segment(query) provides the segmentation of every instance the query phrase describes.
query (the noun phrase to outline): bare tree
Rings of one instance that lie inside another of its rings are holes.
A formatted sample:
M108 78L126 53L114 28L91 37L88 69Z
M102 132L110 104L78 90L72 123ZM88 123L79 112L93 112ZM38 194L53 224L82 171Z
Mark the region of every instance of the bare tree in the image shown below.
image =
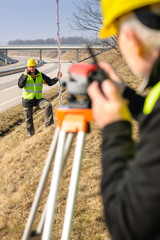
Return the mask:
M92 31L97 37L99 29L102 25L102 18L100 10L99 1L100 0L79 0L79 3L73 3L75 6L75 12L73 13L73 17L72 24L70 24L73 29L78 30ZM117 50L117 38L116 36L112 36L111 38L102 41L98 40L101 44L102 42Z

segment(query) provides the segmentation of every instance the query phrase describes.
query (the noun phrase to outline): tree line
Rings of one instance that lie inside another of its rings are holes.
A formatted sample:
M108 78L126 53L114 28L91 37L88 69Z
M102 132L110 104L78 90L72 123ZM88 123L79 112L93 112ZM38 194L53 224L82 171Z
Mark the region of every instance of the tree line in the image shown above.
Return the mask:
M20 40L22 39L10 40L8 43L8 45L34 45L41 44L39 45L47 44L45 45L52 44L57 44L57 40L53 38L49 38L47 39L43 39L27 40ZM86 38L80 37L62 37L60 40L61 44L86 44L88 43L93 44L94 42L94 40L90 40Z

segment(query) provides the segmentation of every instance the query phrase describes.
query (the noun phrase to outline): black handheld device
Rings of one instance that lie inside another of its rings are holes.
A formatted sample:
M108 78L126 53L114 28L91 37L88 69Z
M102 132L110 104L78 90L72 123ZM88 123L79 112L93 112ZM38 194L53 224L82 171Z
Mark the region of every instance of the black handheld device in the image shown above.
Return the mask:
M100 67L96 58L94 55L92 50L88 44L88 50L91 55L91 56L93 59L95 66L96 64L97 69L98 70L94 72L93 71L92 76L90 76L92 79L91 83L93 80L98 81L100 88L102 91L101 86L102 82L106 79L111 79L108 73L106 72L101 68Z

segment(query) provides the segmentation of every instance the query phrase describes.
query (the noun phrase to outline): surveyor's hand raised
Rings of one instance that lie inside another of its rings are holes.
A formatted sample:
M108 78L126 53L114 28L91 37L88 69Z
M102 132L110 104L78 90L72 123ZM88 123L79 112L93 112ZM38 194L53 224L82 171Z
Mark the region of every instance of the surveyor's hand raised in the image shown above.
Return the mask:
M28 67L26 70L25 68L25 75L28 75L29 71Z
M57 77L58 79L62 77L62 71L61 74L58 70Z

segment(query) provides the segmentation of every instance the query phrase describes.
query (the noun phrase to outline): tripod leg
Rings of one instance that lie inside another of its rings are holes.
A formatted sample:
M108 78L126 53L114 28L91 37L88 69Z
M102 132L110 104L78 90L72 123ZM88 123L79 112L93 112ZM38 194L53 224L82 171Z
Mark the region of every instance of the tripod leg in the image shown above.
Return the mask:
M65 159L67 159L71 145L73 141L74 135L73 133L68 133L67 136L65 143L63 155L63 161L62 161L64 164L65 165ZM42 233L44 225L46 214L46 206L45 206L40 222L37 229L37 234L38 234ZM62 166L62 170L64 167L64 166Z
M54 215L56 204L60 179L64 165L66 159L62 156L64 156L63 152L65 143L66 133L63 129L62 131L61 129L60 134L57 149L55 160L54 170L53 172L50 190L49 196L47 202L46 218L45 220L43 233L42 238L44 240L50 240L51 238L53 223L54 219Z
M38 226L37 231L36 229L37 234L42 234L44 224L46 215L46 205L45 205L41 218L41 219Z
M65 217L64 222L62 235L61 240L69 240L70 238L71 227L74 209L75 202L77 191L78 184L79 180L80 171L81 163L83 148L84 144L85 134L84 132L79 132L77 138L77 143L75 151L74 160L73 164L72 173L71 177L69 190L67 203Z
M22 240L26 240L28 239L30 235L31 229L35 216L40 200L42 194L46 181L50 168L55 152L57 143L58 137L60 131L61 130L57 127L55 131L55 134L52 140L51 146L48 154L44 168L41 176L40 180L35 196L28 219L26 227L23 234Z
M73 142L74 134L72 133L68 133L67 136L65 144L63 158L66 159L67 159L71 146L72 142Z

